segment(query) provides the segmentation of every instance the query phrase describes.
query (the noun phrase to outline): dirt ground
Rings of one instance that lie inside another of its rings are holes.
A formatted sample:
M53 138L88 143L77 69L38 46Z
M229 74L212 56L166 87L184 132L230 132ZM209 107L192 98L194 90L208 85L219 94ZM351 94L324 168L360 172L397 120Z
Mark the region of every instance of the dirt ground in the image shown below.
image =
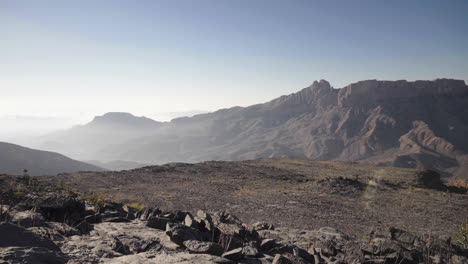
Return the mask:
M395 227L418 233L429 233L449 236L453 234L459 223L468 217L468 195L432 189L422 186L418 177L418 171L414 170L355 163L290 159L264 159L260 160L232 162L213 161L194 164L177 163L147 167L130 171L110 172L84 172L60 175L52 177L40 177L44 181L62 182L69 188L83 192L93 191L106 198L129 203L135 202L150 206L191 211L200 209L211 210L227 210L238 216L246 223L265 221L275 225L304 229L312 229L328 226L341 230L352 236L361 236L372 229Z

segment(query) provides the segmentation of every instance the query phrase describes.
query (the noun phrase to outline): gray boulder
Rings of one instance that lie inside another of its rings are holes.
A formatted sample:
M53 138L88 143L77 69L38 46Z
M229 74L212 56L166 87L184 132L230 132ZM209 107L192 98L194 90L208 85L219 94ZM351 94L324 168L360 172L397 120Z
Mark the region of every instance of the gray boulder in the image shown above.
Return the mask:
M169 229L166 233L174 243L179 244L177 245L183 246L183 242L189 240L197 240L202 241L204 237L202 233L198 230L184 225L182 224L178 224L168 227Z
M274 239L263 239L260 244L260 250L263 252L267 252L272 248L274 247L276 243Z
M276 254L273 260L272 264L307 264L311 263L297 256L290 254L283 254L285 255Z
M32 211L21 211L14 214L14 215L11 220L13 223L17 224L26 228L31 227L35 227L44 226L45 222L43 216L39 213Z
M52 241L32 232L21 227L10 223L0 223L0 247L42 247L54 251L60 251L60 248L54 243Z
M245 258L239 261L238 260L238 264L271 264L273 260L273 257L269 256L265 256L261 258Z
M244 246L242 250L242 254L246 257L254 258L256 257L260 257L261 254L259 252L255 247L249 246Z
M184 224L187 226L194 228L200 228L199 222L196 221L192 215L188 213L185 218L184 220Z
M45 226L39 227L32 227L28 228L28 230L42 237L45 237L55 242L63 241L68 237L82 234L80 231L67 225L63 223L53 222L49 222L44 225Z
M68 260L66 256L59 251L52 250L42 247L7 247L5 248L0 248L0 263L5 264L16 264L20 263L25 264L65 264Z
M220 256L223 254L224 250L219 244L211 242L206 242L195 240L187 240L183 242L183 244L187 249L190 253L217 255L215 256Z
M237 248L230 251L226 252L223 254L222 255L223 258L226 258L234 261L238 261L242 259L243 257L243 248Z
M166 226L171 220L168 218L152 216L147 221L147 222L146 226L157 229L162 230L166 230Z
M72 194L51 193L46 195L40 196L28 194L24 202L25 205L31 208L37 208L47 221L66 222L73 225L79 222L81 218L85 215L85 203L78 199L76 195Z
M272 264L295 264L287 258L279 254L276 254L273 260Z
M60 234L67 237L75 235L80 235L80 231L79 230L68 225L64 223L54 222L47 222L46 225L49 228L55 230Z
M136 213L136 218L137 218L144 221L149 219L150 217L154 216L158 216L163 213L162 212L158 207L151 208L146 207Z

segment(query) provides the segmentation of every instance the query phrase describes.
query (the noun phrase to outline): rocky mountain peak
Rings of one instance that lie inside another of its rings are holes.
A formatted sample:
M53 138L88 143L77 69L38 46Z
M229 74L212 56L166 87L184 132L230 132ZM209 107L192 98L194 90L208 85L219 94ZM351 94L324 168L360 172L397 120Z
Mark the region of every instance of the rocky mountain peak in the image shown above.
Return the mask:
M102 125L106 126L109 125L132 126L156 126L161 123L151 119L143 116L142 117L138 117L126 112L108 112L101 116L96 116L88 125L98 125L98 126Z
M314 89L332 89L332 88L329 82L323 79L322 79L319 81L315 80L312 85L309 86L309 88Z
M130 113L122 112L109 112L104 114L101 116L95 116L92 122L107 122L111 121L114 122L118 122L131 119L138 118Z

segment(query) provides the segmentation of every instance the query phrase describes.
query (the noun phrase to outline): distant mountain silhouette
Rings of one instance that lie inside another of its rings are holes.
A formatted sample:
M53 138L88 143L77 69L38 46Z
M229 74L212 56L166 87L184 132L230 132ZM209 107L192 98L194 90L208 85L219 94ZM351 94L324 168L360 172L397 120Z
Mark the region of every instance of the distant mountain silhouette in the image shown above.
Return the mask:
M101 116L97 116L89 123L83 127L89 128L90 127L101 127L116 128L133 130L142 129L154 129L159 127L161 123L145 117L137 117L129 113L117 112L110 112Z
M430 169L467 178L468 164L468 87L462 80L439 79L432 81L387 81L369 80L357 82L336 90L325 80L318 81L296 93L280 97L269 102L248 107L234 107L192 117L178 118L166 123L155 123L151 129L141 129L139 125L130 125L132 133L124 134L114 129L96 129L93 125L99 118L82 128L78 127L65 132L56 140L70 153L74 152L87 153L87 159L111 160L126 160L152 164L157 164L176 161L193 162L208 160L237 160L280 157L310 158L328 160L364 161L395 166ZM131 124L126 118L112 118L113 123ZM132 119L137 118L127 114L120 114ZM101 134L101 139L94 134Z
M28 169L28 174L32 176L53 175L60 173L84 171L103 171L103 169L97 166L85 163L71 159L63 155L57 153L26 148L21 146L3 142L0 142L0 174L5 174L22 175L24 169Z
M35 145L34 147L58 152L82 160L93 160L96 158L93 154L104 148L114 145L121 144L130 140L147 136L152 135L164 124L145 117L137 117L129 113L111 112L101 116L97 116L90 122L84 125L79 125L67 130L56 132L39 139L39 144Z

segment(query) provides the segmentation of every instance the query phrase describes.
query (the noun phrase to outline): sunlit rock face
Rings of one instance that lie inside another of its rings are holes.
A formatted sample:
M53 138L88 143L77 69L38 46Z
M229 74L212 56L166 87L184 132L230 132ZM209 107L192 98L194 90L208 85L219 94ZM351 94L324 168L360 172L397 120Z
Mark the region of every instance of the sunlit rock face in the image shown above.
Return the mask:
M396 100L415 98L463 95L468 92L468 88L462 80L442 79L438 79L433 81L421 81L409 82L404 80L396 81L385 81L371 80L361 81L347 86L340 90L338 97L339 106L348 107L356 105L378 103L388 102Z

